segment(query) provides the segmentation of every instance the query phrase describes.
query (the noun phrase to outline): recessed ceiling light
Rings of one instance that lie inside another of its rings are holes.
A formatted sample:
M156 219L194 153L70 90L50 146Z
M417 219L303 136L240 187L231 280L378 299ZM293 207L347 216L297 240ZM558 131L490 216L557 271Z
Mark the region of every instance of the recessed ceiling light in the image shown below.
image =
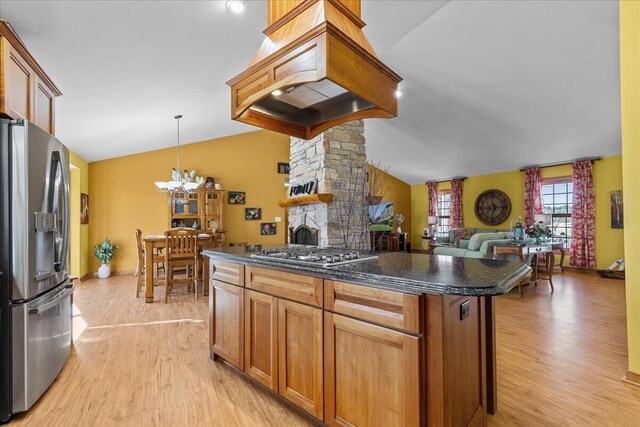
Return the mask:
M246 1L242 0L226 0L225 5L225 7L233 12L238 13L242 12L244 9L246 5Z
M283 91L278 89L276 90L274 90L271 94L275 96L279 96L283 94Z
M396 98L400 98L402 95L402 91L399 89L395 91L395 96Z

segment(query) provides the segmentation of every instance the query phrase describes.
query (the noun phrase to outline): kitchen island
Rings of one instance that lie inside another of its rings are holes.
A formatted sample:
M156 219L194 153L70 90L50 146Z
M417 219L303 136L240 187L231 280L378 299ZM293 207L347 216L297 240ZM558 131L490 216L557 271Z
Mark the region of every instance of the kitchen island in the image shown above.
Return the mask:
M251 256L271 247L263 246L228 247L202 252L209 260L205 275L209 284L210 326L210 355L213 360L222 359L327 425L352 426L447 426L486 425L486 414L496 410L495 365L495 347L493 297L507 292L519 283L531 270L523 264L491 259L470 259L418 254L385 253L374 259L327 267L283 262L277 259L259 259Z

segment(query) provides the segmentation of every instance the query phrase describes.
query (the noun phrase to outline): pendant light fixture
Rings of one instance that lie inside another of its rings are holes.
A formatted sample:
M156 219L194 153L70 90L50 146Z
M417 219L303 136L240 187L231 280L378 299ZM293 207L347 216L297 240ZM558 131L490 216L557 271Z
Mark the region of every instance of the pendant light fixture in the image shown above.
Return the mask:
M180 189L190 192L200 186L199 184L191 181L187 174L184 177L180 168L180 155L179 151L180 137L180 125L179 123L182 115L173 116L177 123L177 137L176 156L177 160L176 167L172 172L172 177L171 181L165 182L155 182L155 185L163 192L170 192L172 193Z

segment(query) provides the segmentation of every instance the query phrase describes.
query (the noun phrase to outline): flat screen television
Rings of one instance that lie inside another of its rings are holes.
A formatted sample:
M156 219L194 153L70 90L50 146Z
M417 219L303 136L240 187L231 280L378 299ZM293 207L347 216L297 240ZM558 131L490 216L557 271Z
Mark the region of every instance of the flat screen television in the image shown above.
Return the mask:
M376 205L369 205L369 231L384 231L391 232L393 229L393 202L383 202Z

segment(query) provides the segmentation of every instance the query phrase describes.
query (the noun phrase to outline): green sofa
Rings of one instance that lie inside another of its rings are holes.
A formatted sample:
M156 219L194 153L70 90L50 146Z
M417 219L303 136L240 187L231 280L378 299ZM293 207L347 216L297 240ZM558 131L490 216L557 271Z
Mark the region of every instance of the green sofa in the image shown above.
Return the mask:
M437 237L436 242L451 245L449 246L442 246L434 248L433 254L437 255L446 255L458 257L475 258L493 258L493 248L496 244L511 243L512 233L510 230L489 229L467 227L450 230L448 236ZM465 230L472 236L468 239L459 239L459 247L454 246L456 231ZM532 239L526 239L525 242L532 242ZM510 259L514 257L503 257Z

